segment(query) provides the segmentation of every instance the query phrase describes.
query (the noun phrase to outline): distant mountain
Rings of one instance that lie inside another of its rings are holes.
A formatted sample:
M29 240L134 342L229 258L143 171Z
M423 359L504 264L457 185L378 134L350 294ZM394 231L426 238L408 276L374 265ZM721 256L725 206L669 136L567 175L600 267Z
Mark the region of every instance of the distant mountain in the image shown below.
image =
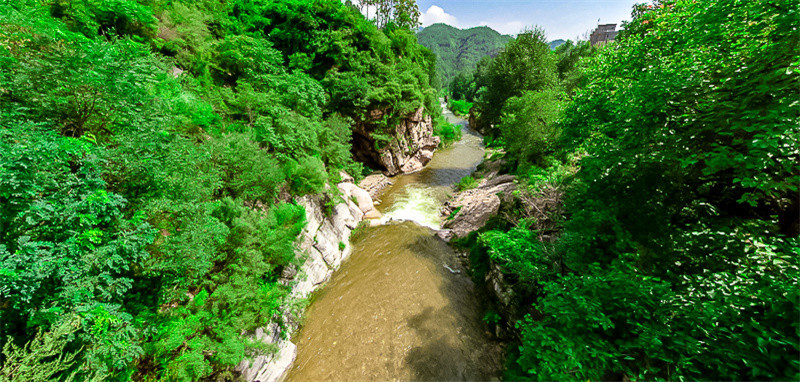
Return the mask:
M560 39L556 39L558 40L551 41L549 44L549 48L552 50L556 49L559 46L565 43L567 41Z
M417 33L418 40L420 44L429 48L437 55L437 72L442 82L442 86L446 87L450 82L460 71L473 68L480 59L485 56L495 56L513 37L504 35L488 27L483 26L463 30L444 24L434 24L423 29Z

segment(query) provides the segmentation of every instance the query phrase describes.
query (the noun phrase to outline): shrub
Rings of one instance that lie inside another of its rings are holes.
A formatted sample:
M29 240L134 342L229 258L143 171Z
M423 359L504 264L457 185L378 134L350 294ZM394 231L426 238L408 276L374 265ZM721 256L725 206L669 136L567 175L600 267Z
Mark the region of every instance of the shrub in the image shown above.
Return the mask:
M448 104L448 108L455 114L459 116L468 116L469 112L473 105L473 103L462 100L451 99Z
M478 186L479 182L479 181L471 176L464 176L456 185L457 189L460 191L469 190L467 189L472 189Z
M442 146L447 146L451 144L460 140L462 136L461 127L462 126L453 124L447 121L445 117L441 116L434 121L434 135L440 137Z

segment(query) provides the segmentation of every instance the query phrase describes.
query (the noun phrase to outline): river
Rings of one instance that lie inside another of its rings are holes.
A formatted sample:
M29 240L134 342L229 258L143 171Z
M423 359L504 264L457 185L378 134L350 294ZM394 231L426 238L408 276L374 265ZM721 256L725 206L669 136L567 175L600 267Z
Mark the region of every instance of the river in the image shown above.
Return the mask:
M441 223L439 208L452 192L452 185L473 172L483 157L482 138L467 127L465 121L445 111L447 119L462 126L463 138L449 147L438 151L425 169L413 174L397 176L377 207L384 215L384 225L367 228L354 238L352 255L317 294L306 312L302 327L295 336L298 352L294 365L287 377L287 381L422 380L492 380L500 375L503 359L502 346L492 339L482 320L483 310L476 288L454 252L448 245L434 236L434 231Z

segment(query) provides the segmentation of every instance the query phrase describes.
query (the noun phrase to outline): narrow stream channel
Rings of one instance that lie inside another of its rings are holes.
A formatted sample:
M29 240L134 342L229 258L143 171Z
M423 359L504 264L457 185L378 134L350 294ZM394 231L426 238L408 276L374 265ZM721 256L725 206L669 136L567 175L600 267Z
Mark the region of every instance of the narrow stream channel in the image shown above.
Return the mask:
M439 150L425 169L417 173L393 178L394 185L384 193L378 209L385 214L385 225L369 228L354 241L353 253L316 297L306 313L304 324L295 337L298 349L297 359L287 377L287 381L422 380L452 381L457 380L490 380L500 375L503 349L490 337L482 320L482 310L475 287L451 248L432 234L440 225L439 208L452 192L452 185L473 171L483 157L482 139L461 120L445 110L448 119L463 126L463 139L445 149Z

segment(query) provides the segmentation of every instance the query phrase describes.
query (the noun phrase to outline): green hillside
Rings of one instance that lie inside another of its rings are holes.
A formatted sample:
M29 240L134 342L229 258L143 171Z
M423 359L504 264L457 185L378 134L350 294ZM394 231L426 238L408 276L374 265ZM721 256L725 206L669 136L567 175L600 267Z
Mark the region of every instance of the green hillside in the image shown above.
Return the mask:
M566 41L562 39L558 39L553 41L552 41L548 44L550 49L553 50L557 48L559 46L565 43L566 43Z
M503 35L488 27L483 26L463 30L444 24L433 24L418 32L417 36L420 44L430 49L437 55L437 72L442 85L446 87L459 71L473 68L482 57L489 55L496 55L512 38L507 35Z

